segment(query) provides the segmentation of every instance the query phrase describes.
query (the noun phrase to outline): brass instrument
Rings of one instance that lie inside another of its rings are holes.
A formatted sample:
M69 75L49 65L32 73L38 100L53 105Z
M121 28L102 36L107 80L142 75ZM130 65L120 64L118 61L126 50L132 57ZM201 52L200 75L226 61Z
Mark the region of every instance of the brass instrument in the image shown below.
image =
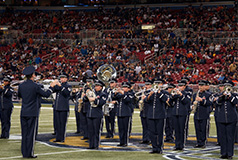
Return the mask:
M80 112L82 108L83 104L83 95L85 91L86 84L84 84L82 91L81 96L78 100L78 112Z
M87 89L86 93L86 97L89 98L94 98L95 100L96 96L96 95L93 88L93 84L91 83L88 85L89 89ZM94 101L90 101L90 105L93 107L97 107L98 106L94 104Z
M195 100L193 103L192 108L192 112L195 112L198 106L198 100L197 102L196 98L199 97L200 90L199 89L196 95Z
M173 96L178 94L176 93L181 90L177 89L179 88L174 88L171 92L172 97Z
M161 90L162 86L160 86L157 84L153 84L152 87L152 91L157 92Z
M230 86L225 86L224 89L224 94L227 96L231 95L231 93L233 90L234 89Z
M102 81L107 85L110 79L115 78L116 78L117 74L116 70L113 66L108 64L105 64L103 65L97 69L97 78ZM102 109L105 116L109 116L110 111L114 108L114 104L112 103L112 99L111 94L117 92L118 90L119 89L115 88L111 91L110 91L107 99L106 104L103 105Z
M139 110L142 111L144 109L144 101L143 101L143 98L141 98L145 96L145 89L143 89L140 91L136 93L135 93L135 96L139 100ZM140 100L139 99L140 99Z

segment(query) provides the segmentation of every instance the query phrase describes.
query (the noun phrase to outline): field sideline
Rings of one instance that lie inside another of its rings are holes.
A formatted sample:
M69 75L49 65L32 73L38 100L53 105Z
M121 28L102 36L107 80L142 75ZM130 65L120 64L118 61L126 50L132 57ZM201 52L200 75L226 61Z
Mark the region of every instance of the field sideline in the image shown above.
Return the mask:
M57 147L49 145L49 144L37 141L35 147L35 154L38 155L38 160L43 160L47 159L51 160L60 159L68 159L72 160L81 159L89 160L95 159L99 160L100 159L128 159L132 160L145 159L167 159L163 156L166 154L180 154L170 150L165 150L163 155L154 154L150 154L144 151L136 152L131 152L127 151L123 152L119 151L95 151L83 149L77 149L62 147ZM12 118L12 124L10 134L11 134L10 139L6 140L4 139L0 139L0 160L17 159L22 159L20 147L21 146L20 131L20 104L14 104L15 108L13 109ZM41 109L38 132L41 134L49 133L49 134L53 133L53 111L51 105L44 104ZM142 129L139 114L139 110L136 109L133 116L133 120L132 133L141 133ZM70 115L68 120L67 129L67 133L74 133L76 130L74 110L74 106L71 106ZM206 159L217 159L219 156L219 149L214 150L216 151L206 152ZM216 136L216 133L214 120L213 113L211 115L211 122L210 137ZM193 115L191 114L189 124L189 135L193 136L195 135L193 119ZM187 156L180 155L180 159L200 159L195 156L190 158ZM235 155L238 155L237 149L237 145L235 148ZM116 134L118 131L116 123ZM238 157L234 156L234 159L238 159ZM106 131L104 127L103 132ZM199 151L197 154L199 155Z

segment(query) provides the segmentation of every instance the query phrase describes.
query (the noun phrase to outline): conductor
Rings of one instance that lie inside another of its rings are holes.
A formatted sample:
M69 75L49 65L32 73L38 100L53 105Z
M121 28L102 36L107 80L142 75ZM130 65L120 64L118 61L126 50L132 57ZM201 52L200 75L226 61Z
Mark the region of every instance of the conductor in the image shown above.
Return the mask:
M51 89L44 91L41 87L41 86L34 82L35 74L35 68L32 66L28 66L30 67L26 67L23 71L23 74L26 75L26 81L19 85L18 92L18 96L23 99L22 100L22 105L20 117L21 127L22 142L21 143L21 151L24 159L25 158L36 158L38 157L34 155L34 150L35 134L37 126L37 121L39 113L40 107L38 101L39 100L38 96L47 97L51 95L52 91ZM51 84L51 87L53 87L53 84Z

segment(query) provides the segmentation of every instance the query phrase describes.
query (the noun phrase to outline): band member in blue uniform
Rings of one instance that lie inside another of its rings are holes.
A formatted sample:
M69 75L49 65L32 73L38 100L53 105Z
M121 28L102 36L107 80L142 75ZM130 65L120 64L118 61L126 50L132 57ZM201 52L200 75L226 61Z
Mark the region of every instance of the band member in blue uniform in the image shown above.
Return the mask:
M56 140L53 142L63 142L65 141L66 131L66 126L69 113L69 102L71 90L71 87L67 82L69 76L65 73L61 73L60 77L59 75L60 83L57 79L55 82L55 86L52 88L53 92L56 92L56 98L54 102L55 111L56 111L55 115L56 121Z
M205 148L206 142L208 136L207 133L209 122L210 112L210 108L212 104L213 98L212 99L212 94L206 91L206 83L208 83L204 80L200 80L198 84L199 84L199 88L198 92L193 95L193 110L195 114L194 115L194 121L196 134L197 142L197 146L196 144L195 148Z
M190 94L185 91L187 81L181 80L179 81L178 82L178 89L176 92L176 94L172 96L170 103L172 103L173 108L172 111L172 117L173 125L175 132L175 146L174 150L183 150L186 138L186 125L190 108L190 107L191 99Z
M122 84L122 89L124 90L120 90L120 89L116 91L113 100L118 100L117 115L118 119L118 123L119 133L120 143L118 146L126 147L128 144L130 123L132 114L133 106L132 101L134 100L134 96L131 91L130 93L131 85L129 82L125 82L123 83Z
M223 136L220 139L221 151L220 149L221 157L219 158L226 159L232 159L232 157L234 153L234 137L237 120L237 113L236 109L237 99L235 95L230 91L229 87L233 87L234 85L233 81L225 80L224 83L224 92L220 94L216 100L217 106L218 108L217 119L219 127L220 133Z
M35 158L38 157L34 155L34 148L35 136L37 120L39 113L39 109L38 95L45 97L49 97L51 95L52 91L51 89L44 91L39 85L34 82L35 74L34 75L35 69L33 66L28 66L30 67L26 67L23 71L23 74L26 75L27 79L26 81L19 85L18 92L18 96L23 99L22 100L21 117L20 115L21 125L21 132L22 136L21 151L24 159L25 158ZM52 88L54 84L51 84Z
M166 118L165 133L166 139L165 137L165 142L173 142L174 138L174 132L172 118L172 106L169 106L173 104L166 104ZM177 87L174 84L170 83L169 82L166 95L170 98L172 98L172 94L170 93Z
M188 77L182 77L181 80L186 81L186 86L184 91L186 91L187 95L190 95L188 96L192 97L193 93L192 87L191 89L188 85L190 80ZM191 106L190 108L191 104L191 100L187 106L189 111L187 118L186 125L186 139L188 137L189 131L189 122L191 110Z
M165 110L166 100L168 103L169 98L166 96L166 92L163 90L161 88L163 84L163 80L161 79L157 79L153 84L158 86L154 88L144 100L145 102L149 103L148 108L147 116L148 120L148 127L150 135L150 139L152 144L152 154L155 153L162 154L163 146L163 137L166 114L166 108Z
M96 80L95 83L95 91L93 90L89 90L89 88L86 92L86 97L90 103L90 105L89 109L87 113L87 117L89 137L89 149L98 149L100 144L101 129L102 125L103 117L102 107L106 102L106 94L103 92L102 91L104 84L102 81L98 80ZM88 96L87 92L93 92L94 96L90 97Z
M130 122L129 129L129 138L131 135L133 121L133 118L132 117L134 113L134 108L138 108L138 104L135 95L134 97L135 93L134 88L135 87L135 83L133 82L129 82L131 85L130 91L134 98L132 101L133 103L132 104L133 108L132 106L132 112L130 120L131 118Z
M9 77L5 77L3 80L3 82L4 86L1 85L0 88L0 93L1 97L0 102L0 114L1 127L2 131L1 136L0 138L4 139L8 139L10 134L11 120L11 116L13 108L12 97L13 92L13 88L10 86L11 78Z
M140 109L140 113L142 128L142 140L141 144L149 144L150 142L150 137L148 127L148 122L147 117L149 106L147 105L151 105L146 101L145 103L143 100L143 103L142 108L138 108ZM149 80L145 80L145 90L144 95L147 96L148 96L151 91L152 85L152 81L148 79Z
M72 92L72 94L71 98L75 105L75 110L74 108L76 120L76 130L75 134L77 134L81 133L82 129L80 125L80 114L81 108L79 108L79 102L78 100L83 97L81 97L83 92L84 83L82 82L83 81L79 82L79 91L78 89L74 89ZM80 105L82 105L81 103Z
M108 102L114 104L114 108L110 108L110 110L109 115L105 115L105 120L107 133L106 138L112 138L114 137L115 125L116 108L116 105L117 107L116 101L112 101L112 97L114 96L114 91L112 90L116 87L117 81L117 80L113 78L109 82L109 86L110 84L109 88L106 89L107 99Z
M83 138L80 140L87 140L89 136L88 133L88 127L87 123L88 125L87 118L87 113L89 109L90 105L90 103L86 97L85 98L85 94L84 92L83 94L83 101L82 108L80 112L80 116L81 120L80 125L82 126L83 134ZM88 88L89 90L91 85L92 88L94 82L93 79L93 78L88 77L86 80L86 86L84 88L85 93Z
M221 139L220 131L217 119L218 109L219 108L216 103L216 101L213 101L213 104L215 108L214 115L216 127L217 137L217 144L219 147L220 144L220 140L221 142L220 138ZM218 93L214 95L215 99L217 98L215 97L219 97L220 94L223 93L224 89L224 86L222 82L221 81L219 85L218 85L220 93Z

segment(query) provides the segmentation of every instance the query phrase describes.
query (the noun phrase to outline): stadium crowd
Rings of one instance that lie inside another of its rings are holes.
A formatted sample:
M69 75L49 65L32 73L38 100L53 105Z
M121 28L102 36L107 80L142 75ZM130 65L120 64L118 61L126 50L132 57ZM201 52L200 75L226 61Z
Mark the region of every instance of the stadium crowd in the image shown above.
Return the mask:
M112 64L118 72L118 80L123 81L127 80L135 82L141 82L147 78L153 79L156 76L165 79L169 82L175 82L179 76L185 75L191 78L191 83L195 83L199 79L205 78L209 80L214 84L221 80L227 79L238 80L237 69L238 61L237 57L238 43L236 39L238 27L236 20L234 8L228 8L224 6L212 7L201 6L197 8L190 6L184 9L156 8L143 7L138 9L122 8L117 7L112 10L100 8L96 11L51 11L49 12L36 10L24 12L16 11L6 11L1 17L0 25L10 25L12 30L20 30L25 34L16 38L16 42L12 43L3 40L0 44L1 62L0 72L2 77L7 74L12 74L12 78L16 80L23 79L22 70L25 66L32 64L36 67L38 72L44 76L44 79L51 78L56 78L63 71L71 75L70 81L78 81L89 76L96 77L96 71L100 65L107 63ZM76 35L86 30L96 30L100 33L92 40L88 40L87 45L83 45ZM54 44L54 40L65 38L68 33L73 33L74 45L68 45L63 42ZM151 31L147 31L141 30L141 24L156 24L156 28ZM52 43L46 43L43 41L36 41L34 35L40 35L39 39L52 39ZM53 52L55 56L51 58L44 58L44 56ZM144 59L148 55L154 55L152 59L148 60ZM175 32L177 28L181 32ZM205 68L201 68L204 64Z

